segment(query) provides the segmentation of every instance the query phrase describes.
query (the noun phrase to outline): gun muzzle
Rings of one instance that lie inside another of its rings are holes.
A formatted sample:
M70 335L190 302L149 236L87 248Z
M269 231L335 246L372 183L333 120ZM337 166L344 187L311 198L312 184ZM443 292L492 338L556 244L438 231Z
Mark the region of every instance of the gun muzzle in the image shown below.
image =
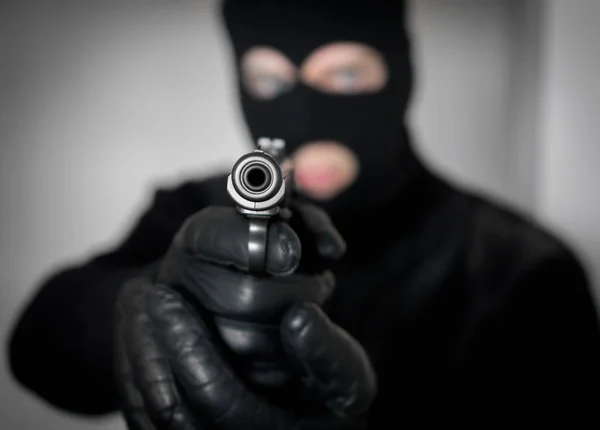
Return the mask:
M269 154L262 150L258 149L244 155L236 162L228 179L227 190L241 212L249 216L272 216L279 214L280 206L286 196L286 179L279 163Z

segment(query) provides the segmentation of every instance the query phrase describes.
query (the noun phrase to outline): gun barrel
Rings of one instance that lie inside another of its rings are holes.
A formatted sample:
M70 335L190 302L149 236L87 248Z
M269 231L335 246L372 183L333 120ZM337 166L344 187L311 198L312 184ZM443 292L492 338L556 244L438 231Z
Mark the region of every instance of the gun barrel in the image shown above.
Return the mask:
M261 138L259 142L259 148L240 157L234 165L227 181L227 191L236 204L238 212L249 218L248 263L249 271L253 273L263 273L265 268L268 231L268 224L271 217L278 216L282 219L289 219L290 213L286 207L290 198L293 177L291 164L285 162L285 142L280 139L273 139Z

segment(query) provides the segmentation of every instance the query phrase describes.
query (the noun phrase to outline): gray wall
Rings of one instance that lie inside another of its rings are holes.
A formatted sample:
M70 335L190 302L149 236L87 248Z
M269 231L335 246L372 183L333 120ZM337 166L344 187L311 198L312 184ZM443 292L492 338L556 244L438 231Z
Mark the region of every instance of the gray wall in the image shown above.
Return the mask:
M576 243L592 274L596 283L597 298L600 299L600 170L600 25L600 2L593 0L561 1L550 1L544 33L547 47L544 54L542 80L544 88L540 105L540 124L542 148L537 157L538 175L535 206L537 214L550 226Z
M62 265L78 262L115 242L129 227L149 199L153 188L175 184L187 177L207 175L218 167L226 168L247 147L230 80L229 53L210 1L169 2L24 0L0 13L3 56L0 80L0 136L3 145L0 160L0 277L3 292L0 304L0 331L5 334L19 309L45 275ZM599 108L598 56L592 53L600 38L595 22L600 15L599 4L593 0L547 1L543 12L538 1L480 0L418 0L413 6L416 68L419 78L411 117L419 150L431 164L454 180L512 203L539 216L575 243L590 261L600 262L600 235L595 227L599 203L590 180L600 183L596 167L600 154L594 142L600 131L594 116ZM4 429L123 429L118 417L91 423L56 412L15 386L3 361L0 376L0 427Z

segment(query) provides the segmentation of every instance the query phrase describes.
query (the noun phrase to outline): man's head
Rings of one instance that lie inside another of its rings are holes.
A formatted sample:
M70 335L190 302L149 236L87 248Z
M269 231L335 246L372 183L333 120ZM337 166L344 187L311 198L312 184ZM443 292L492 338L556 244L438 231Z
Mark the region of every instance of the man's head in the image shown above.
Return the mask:
M401 175L399 160L407 149L404 119L412 83L408 43L404 23L404 3L399 0L227 0L224 4L223 13L235 52L243 113L254 139L264 136L285 139L294 160L296 172L296 182L302 193L326 206L349 210L357 204L363 207L379 204L384 192L377 189L393 181L395 175Z

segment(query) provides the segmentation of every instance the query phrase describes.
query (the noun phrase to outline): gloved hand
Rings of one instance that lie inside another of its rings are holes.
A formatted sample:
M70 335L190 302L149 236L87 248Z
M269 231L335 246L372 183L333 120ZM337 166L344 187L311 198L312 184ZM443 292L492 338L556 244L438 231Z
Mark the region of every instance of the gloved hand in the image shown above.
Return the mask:
M131 429L275 429L360 428L376 392L375 375L365 352L359 344L338 326L331 322L319 307L334 290L334 277L318 265L308 265L302 274L297 272L301 253L315 251L323 259L337 259L344 253L344 243L323 212L311 206L295 206L297 231L304 231L302 250L299 237L290 226L282 222L270 223L266 266L270 276L258 277L247 274L248 221L231 208L208 208L191 217L182 227L162 263L156 279L136 279L125 285L119 299L117 317L117 378L123 397L123 411Z

